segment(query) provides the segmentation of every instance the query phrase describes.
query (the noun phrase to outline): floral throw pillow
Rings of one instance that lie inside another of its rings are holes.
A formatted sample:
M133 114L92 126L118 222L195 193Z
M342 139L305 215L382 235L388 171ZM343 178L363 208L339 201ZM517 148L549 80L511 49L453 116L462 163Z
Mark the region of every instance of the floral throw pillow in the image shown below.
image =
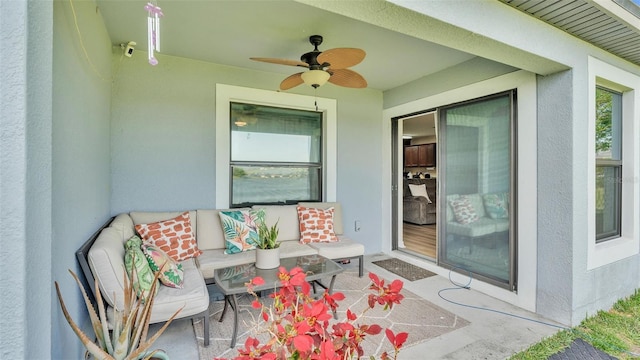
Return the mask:
M135 235L125 242L125 268L133 287L136 291L138 297L144 301L148 296L154 280L154 274L141 248L142 240L137 236ZM158 286L154 291L157 293Z
M333 206L327 209L307 208L301 206L297 206L300 234L301 234L300 243L304 244L322 242L336 242L338 239L334 231L334 223L333 218L334 210Z
M150 267L153 272L160 271L159 280L163 285L174 288L183 288L183 271L182 264L176 262L158 247L154 245L142 244L142 250L147 260Z
M148 224L139 224L134 227L143 240L145 244L155 245L176 261L182 261L186 259L199 256L202 252L198 247L192 230L189 212L187 211L177 217L172 219Z
M501 219L508 218L508 208L509 206L507 193L495 193L491 194L487 194L483 195L483 201L485 209L489 216L494 219Z
M454 213L457 222L461 224L469 224L475 222L479 219L476 211L469 199L465 196L460 196L459 198L448 201Z
M232 254L255 249L259 241L257 228L259 223L264 221L264 209L258 210L224 211L219 212L220 219L224 233L225 241L225 254Z

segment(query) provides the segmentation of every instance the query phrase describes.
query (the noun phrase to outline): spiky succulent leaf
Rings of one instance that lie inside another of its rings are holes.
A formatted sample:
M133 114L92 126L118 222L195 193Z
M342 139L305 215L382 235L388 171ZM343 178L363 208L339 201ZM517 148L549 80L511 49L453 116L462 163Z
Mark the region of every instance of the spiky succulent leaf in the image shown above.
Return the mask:
M103 349L106 349L105 339L104 334L104 330L101 322L92 305L84 288L84 287L78 277L73 271L69 270L70 273L76 282L80 289L87 309L89 313L90 318L94 332L98 341L98 346ZM95 286L97 290L98 285L96 280Z
M73 330L90 353L97 359L114 359L99 346L92 341L77 325L72 319L66 307L61 294L58 283L55 281L56 292L64 315L67 321Z

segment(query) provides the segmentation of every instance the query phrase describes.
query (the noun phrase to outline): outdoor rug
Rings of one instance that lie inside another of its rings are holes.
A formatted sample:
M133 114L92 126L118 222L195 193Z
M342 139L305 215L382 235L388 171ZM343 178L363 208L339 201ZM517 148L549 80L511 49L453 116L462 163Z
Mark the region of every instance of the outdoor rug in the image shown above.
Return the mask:
M574 340L570 346L566 349L560 352L549 357L548 360L617 360L617 358L609 355L600 350L596 349L590 344L583 340L579 338Z
M383 268L384 269L402 277L410 281L418 280L432 276L437 274L434 273L419 267L396 258L391 258L389 259L374 261L372 263Z
M468 321L453 314L403 288L402 293L405 297L400 305L395 305L391 310L383 311L381 306L368 311L357 320L357 324L377 324L384 328L390 327L394 332L408 332L409 336L405 348L423 342L467 325ZM210 344L207 348L203 346L203 322L200 320L193 322L201 360L210 360L217 357L232 358L237 355L237 350L230 348L231 337L233 329L233 311L229 308L222 322L218 322L223 306L223 301L212 301L210 305ZM347 270L337 276L334 286L334 292L341 292L345 295L345 299L339 303L337 311L338 321L343 321L346 317L347 307L359 316L367 306L367 298L370 293L368 289L371 280L366 276L359 278L356 270ZM239 327L236 348L242 348L248 336L256 337L264 342L264 334L255 335L255 321L258 317L258 312L249 305L253 298L248 295L238 296L239 308ZM383 351L392 351L392 347L383 332L375 336L369 335L362 344L366 357L372 355L378 358ZM271 300L267 297L263 297L262 301L266 304Z

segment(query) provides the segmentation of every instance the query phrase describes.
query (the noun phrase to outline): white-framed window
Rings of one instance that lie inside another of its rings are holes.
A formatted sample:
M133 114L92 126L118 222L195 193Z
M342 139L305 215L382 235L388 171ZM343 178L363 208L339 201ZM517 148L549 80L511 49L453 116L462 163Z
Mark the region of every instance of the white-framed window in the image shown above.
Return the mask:
M335 201L336 197L337 167L337 100L324 98L272 91L222 84L216 84L215 152L216 174L215 178L216 208L222 209L231 207L233 174L232 165L232 127L230 119L232 119L232 103L259 105L266 107L299 110L320 113L322 118L320 152L322 168L321 175L321 201Z
M589 108L588 135L589 140L588 177L588 212L589 216L587 269L593 269L638 254L640 243L640 167L638 163L640 159L640 122L638 118L640 111L640 77L590 56L588 71L588 104Z
M621 200L623 184L622 177L622 94L618 92L598 85L595 92L595 148L596 152L595 191L596 231L596 243L621 237Z
M322 130L323 118L321 112L235 102L231 102L230 126L231 146L231 207L244 207L259 204L293 204L303 201L322 201L322 179L323 159L322 154L323 134Z

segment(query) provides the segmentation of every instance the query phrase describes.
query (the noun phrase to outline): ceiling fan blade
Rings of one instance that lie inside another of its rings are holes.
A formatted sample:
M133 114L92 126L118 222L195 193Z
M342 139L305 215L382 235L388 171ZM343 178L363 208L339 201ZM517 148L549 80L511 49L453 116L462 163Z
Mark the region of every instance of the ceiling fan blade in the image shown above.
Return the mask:
M308 64L298 60L279 59L275 58L266 58L250 57L251 60L264 62L276 64L294 66L308 67Z
M329 63L331 69L342 69L353 66L359 64L363 60L366 55L365 51L361 49L353 48L334 48L322 52L317 58L318 63L322 64Z
M296 73L286 78L281 82L280 86L280 90L287 90L302 84L304 82L301 76L302 73Z
M340 86L352 88L367 88L367 81L358 73L352 70L348 69L334 69L330 70L331 76L328 81L333 84Z

